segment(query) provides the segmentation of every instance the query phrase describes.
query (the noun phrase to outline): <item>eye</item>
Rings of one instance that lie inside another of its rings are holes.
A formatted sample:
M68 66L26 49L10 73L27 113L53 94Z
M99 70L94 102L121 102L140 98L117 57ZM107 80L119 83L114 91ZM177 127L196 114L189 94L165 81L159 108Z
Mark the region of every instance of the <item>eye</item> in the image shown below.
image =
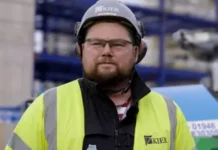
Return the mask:
M92 45L98 46L103 45L102 42L103 41L97 40L93 40L89 42L91 42L91 46Z
M121 41L114 41L112 44L112 46L120 47L124 47L126 44L125 42Z
M92 45L102 45L102 43L100 42L95 41L97 42L92 42Z

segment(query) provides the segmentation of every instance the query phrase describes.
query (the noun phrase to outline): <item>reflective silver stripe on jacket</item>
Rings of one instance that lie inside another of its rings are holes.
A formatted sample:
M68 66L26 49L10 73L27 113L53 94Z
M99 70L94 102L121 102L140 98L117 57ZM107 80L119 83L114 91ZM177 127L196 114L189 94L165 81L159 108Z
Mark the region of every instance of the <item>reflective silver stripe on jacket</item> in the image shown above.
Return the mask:
M14 150L31 150L31 148L27 145L26 145L22 139L15 133L13 133L13 135L10 140L8 144L8 146L12 148Z
M45 93L44 98L44 122L45 128L44 126L45 132L45 136L47 140L48 144L48 150L57 150L57 116L57 90L58 89L54 88Z
M170 136L170 150L175 150L175 144L176 134L177 120L177 116L176 118L177 112L176 114L177 110L176 106L172 100L166 97L164 97L164 99L166 103L168 111L170 122L171 129Z

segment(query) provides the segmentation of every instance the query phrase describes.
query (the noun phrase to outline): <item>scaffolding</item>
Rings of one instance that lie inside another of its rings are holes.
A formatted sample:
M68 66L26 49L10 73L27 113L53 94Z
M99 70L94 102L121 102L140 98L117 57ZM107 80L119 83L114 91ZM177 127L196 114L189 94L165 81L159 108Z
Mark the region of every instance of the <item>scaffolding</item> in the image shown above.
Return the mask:
M73 80L77 78L82 77L82 65L80 61L77 57L73 56L59 56L55 54L50 54L47 52L46 45L49 32L50 33L62 33L70 35L73 40L74 34L74 24L81 19L82 16L87 9L89 7L97 1L95 0L51 0L36 0L36 14L35 29L43 32L43 38L44 48L42 53L36 55L35 60L35 78L43 81L48 80L56 82L67 82ZM144 81L155 81L158 86L164 86L167 82L180 81L188 81L199 80L205 77L211 76L209 72L201 72L186 70L167 68L164 63L165 61L165 34L171 34L181 28L186 29L202 29L200 28L216 29L218 26L218 9L216 9L217 18L213 20L195 16L189 15L180 14L166 11L165 7L166 3L165 0L159 0L159 4L158 8L142 7L134 5L128 5L130 8L136 15L139 20L143 20L146 28L145 32L147 36L159 36L159 62L157 67L147 66L142 66L138 65L136 68ZM218 8L218 0L216 0L216 8Z

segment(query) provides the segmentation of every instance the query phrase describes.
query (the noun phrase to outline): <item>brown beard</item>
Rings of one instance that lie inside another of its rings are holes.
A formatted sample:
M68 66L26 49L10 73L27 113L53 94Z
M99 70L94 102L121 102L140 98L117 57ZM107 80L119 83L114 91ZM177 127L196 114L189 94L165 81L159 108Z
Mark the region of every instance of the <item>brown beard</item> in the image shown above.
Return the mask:
M133 70L134 66L130 67L128 71L124 72L118 68L116 73L115 73L112 75L104 75L98 74L97 67L97 66L91 71L93 72L86 72L84 69L84 73L85 77L92 81L96 82L97 83L101 86L107 87L108 86L115 86L121 82L129 79L129 77L130 77Z

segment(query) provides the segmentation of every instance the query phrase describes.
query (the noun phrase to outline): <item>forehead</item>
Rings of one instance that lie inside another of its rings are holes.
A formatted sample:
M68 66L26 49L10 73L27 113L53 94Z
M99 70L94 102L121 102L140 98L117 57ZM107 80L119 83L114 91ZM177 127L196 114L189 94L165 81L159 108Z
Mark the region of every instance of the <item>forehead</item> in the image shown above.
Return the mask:
M95 24L89 28L87 34L87 38L93 37L104 38L109 39L114 38L129 39L130 37L129 30L128 32L127 28L122 25L118 23L108 22L100 22Z

